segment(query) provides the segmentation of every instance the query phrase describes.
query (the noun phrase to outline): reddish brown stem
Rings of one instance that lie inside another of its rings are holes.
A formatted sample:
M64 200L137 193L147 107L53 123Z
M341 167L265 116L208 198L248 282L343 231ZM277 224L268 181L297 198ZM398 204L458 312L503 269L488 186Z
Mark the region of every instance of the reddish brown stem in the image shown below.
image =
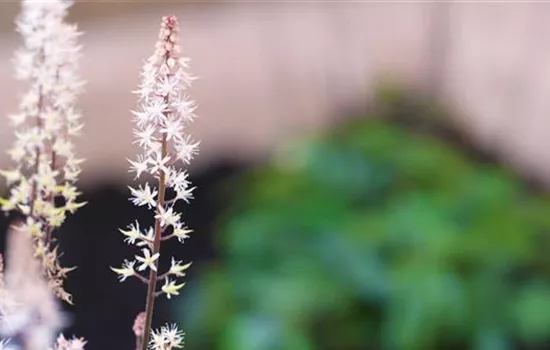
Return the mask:
M138 278L141 281L146 284L149 284L150 280L143 276L138 273L137 272L134 276Z
M147 350L151 328L154 305L156 294L157 273L158 265L158 259L154 261L155 269L151 269L146 300L146 310L145 327L143 336L143 340L141 348L143 350ZM153 243L153 250L152 255L159 253L162 235L161 218L156 218L155 223L155 233ZM163 208L165 204L165 195L166 185L165 181L166 175L164 171L160 170L159 181L159 190L158 207ZM162 159L167 155L167 144L166 135L163 133L162 144ZM156 213L160 213L158 208Z
M166 236L164 236L160 239L163 241L164 241L168 240L176 236L174 234L170 234Z
M169 276L169 271L165 273L160 276L157 277L157 281L161 281L165 279L165 278Z

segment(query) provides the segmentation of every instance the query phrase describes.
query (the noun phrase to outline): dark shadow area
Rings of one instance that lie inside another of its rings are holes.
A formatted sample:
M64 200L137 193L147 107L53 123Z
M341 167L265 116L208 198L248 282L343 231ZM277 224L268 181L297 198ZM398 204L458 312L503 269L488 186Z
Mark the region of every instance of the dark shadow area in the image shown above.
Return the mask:
M129 194L125 184L105 182L91 185L82 189L83 193L82 199L89 203L76 214L68 219L58 234L63 255L62 262L65 266L79 266L70 274L66 284L67 290L72 293L75 303L74 307L66 306L66 311L73 317L73 326L64 334L84 336L88 341L87 350L132 349L135 342L132 327L135 315L144 309L146 286L136 280L128 280L123 283L119 283L115 274L110 270L110 266L120 266L124 259L129 259L139 251L125 243L117 228L124 228L136 219L145 225L151 221L150 212L134 207L128 199ZM212 259L218 254L212 242L213 224L214 220L225 206L224 198L214 191L223 180L243 170L246 166L234 162L222 160L193 175L190 180L196 187L194 199L189 205L176 208L183 211L187 225L195 231L183 246L175 241L166 243L161 266L169 263L169 258L173 256L185 261L192 261L195 268L204 262ZM163 298L159 298L154 322L159 326L170 320L175 321L167 306L175 303L169 304L164 302ZM9 219L2 215L0 219L0 232L6 232ZM192 281L194 272L191 268L186 279ZM2 252L4 249L4 239L2 239Z

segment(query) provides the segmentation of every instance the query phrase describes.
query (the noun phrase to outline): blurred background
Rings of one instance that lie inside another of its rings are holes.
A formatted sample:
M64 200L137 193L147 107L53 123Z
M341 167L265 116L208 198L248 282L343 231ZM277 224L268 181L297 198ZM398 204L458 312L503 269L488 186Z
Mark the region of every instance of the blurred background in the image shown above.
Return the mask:
M139 217L146 223L150 216L130 205L126 186L131 183L126 158L133 156L131 115L141 64L152 52L161 16L175 13L181 21L183 53L192 59L191 68L199 78L191 94L199 104L199 118L188 131L201 141L201 152L190 169L197 191L191 205L180 208L194 233L184 246L166 244L166 265L171 254L193 263L183 295L168 302L160 300L155 323L179 322L187 333L187 347L194 350L479 349L550 349L550 144L550 4L539 2L334 2L221 1L77 1L70 15L85 33L81 73L88 83L80 104L85 116L85 135L76 145L86 160L81 185L89 204L68 220L59 235L66 265L78 265L67 283L77 305L66 308L74 317L71 332L88 338L88 349L133 349L132 319L144 308L145 286L136 280L119 284L110 269L135 252L123 242L118 230ZM19 3L0 2L0 114L14 112L18 96L26 88L13 80L11 57L20 42L12 27ZM0 148L5 150L14 139L6 122L0 129ZM0 167L9 166L6 154L1 153Z

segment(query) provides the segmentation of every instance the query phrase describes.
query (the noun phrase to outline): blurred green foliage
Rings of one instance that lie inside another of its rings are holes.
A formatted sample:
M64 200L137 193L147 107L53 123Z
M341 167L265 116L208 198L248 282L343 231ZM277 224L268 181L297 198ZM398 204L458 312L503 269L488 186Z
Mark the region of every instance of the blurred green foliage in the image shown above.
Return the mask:
M222 255L220 260L198 271L182 307L190 348L225 350L398 349L464 349L499 350L550 345L550 256L547 243L550 230L550 202L548 197L528 188L520 178L496 163L484 161L452 142L434 107L392 92L386 93L368 118L355 119L327 134L319 135L288 147L272 162L241 175L228 184L235 205L220 222L218 238Z

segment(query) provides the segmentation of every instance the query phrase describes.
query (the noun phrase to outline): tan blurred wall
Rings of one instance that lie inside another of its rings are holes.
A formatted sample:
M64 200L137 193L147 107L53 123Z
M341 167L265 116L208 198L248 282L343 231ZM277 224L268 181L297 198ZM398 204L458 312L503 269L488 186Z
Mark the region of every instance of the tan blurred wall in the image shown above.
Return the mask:
M340 109L364 103L372 94L378 80L390 76L409 84L436 93L456 110L463 123L480 144L496 151L524 169L531 170L550 180L550 146L547 141L550 129L550 78L550 3L440 3L420 2L402 3L346 2L292 3L260 2L222 3L114 2L78 2L72 15L86 33L83 39L82 75L88 80L87 93L80 99L86 122L85 138L79 141L79 151L88 159L83 177L88 180L98 177L121 177L127 174L126 157L133 155L129 109L135 106L135 98L130 92L138 84L138 73L143 60L150 55L157 33L160 16L173 13L181 18L184 53L192 59L192 70L199 77L192 94L199 103L199 118L190 131L202 141L201 155L196 159L199 166L218 156L243 158L263 157L275 146L300 132L329 126ZM13 82L11 56L19 42L8 24L17 10L16 3L0 3L0 97L0 115L15 110L17 93L22 87ZM0 132L0 149L6 149L12 140L11 130L3 123ZM1 154L0 166L6 166L7 158Z

